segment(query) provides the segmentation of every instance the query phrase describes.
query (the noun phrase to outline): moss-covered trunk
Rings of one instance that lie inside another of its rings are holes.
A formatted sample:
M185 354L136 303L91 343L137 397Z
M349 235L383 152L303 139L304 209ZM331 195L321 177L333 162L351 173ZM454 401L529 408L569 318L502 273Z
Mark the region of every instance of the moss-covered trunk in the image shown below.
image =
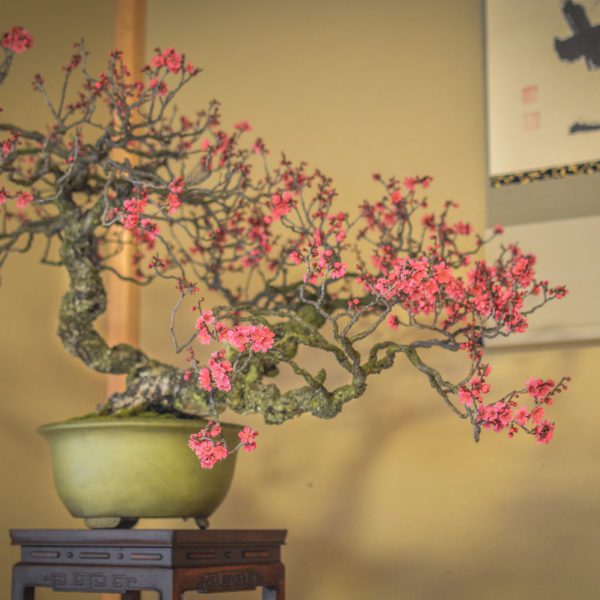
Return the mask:
M101 373L127 375L127 387L125 392L113 395L101 410L105 415L117 412L128 414L150 411L190 414L208 414L208 408L203 394L193 382L184 382L182 370L151 359L140 350L129 345L119 344L111 347L93 326L96 320L107 308L107 294L102 278L96 238L94 232L99 223L99 216L90 211L84 215L70 198L64 197L62 203L62 215L65 223L60 254L69 276L69 289L63 297L60 308L58 334L65 348L91 368Z

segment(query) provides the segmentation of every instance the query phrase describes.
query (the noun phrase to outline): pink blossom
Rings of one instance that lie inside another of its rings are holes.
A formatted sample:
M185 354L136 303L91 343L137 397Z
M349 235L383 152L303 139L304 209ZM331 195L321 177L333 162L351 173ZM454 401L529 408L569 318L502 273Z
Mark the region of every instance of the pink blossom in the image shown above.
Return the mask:
M546 380L538 379L531 377L527 383L527 392L537 401L544 402L548 404L552 404L552 400L550 394L553 390L555 386L555 382L551 379Z
M255 438L260 434L254 430L247 426L245 426L242 431L239 432L238 435L245 451L250 452L256 449L256 443Z
M472 227L470 223L465 223L461 221L459 221L454 225L454 229L458 234L463 235L470 235L472 231Z
M197 439L215 438L220 436L222 429L220 423L210 420L207 424L205 428L201 429L198 434L193 434L194 438Z
M544 421L537 425L534 430L534 433L539 444L548 444L552 440L554 433L555 425L548 420L544 420Z
M176 73L180 71L182 67L183 61L182 55L176 52L174 48L168 48L163 54L164 63L165 65L171 73Z
M243 352L250 341L250 337L252 332L251 326L236 325L230 329L227 333L227 341L233 346L240 352Z
M219 462L225 459L228 455L228 451L222 442L206 439L204 431L199 434L192 434L188 441L188 445L194 452L200 461L202 469L211 469Z
M253 130L249 122L244 120L245 121L241 121L234 124L234 128L240 131L245 132Z
M16 148L20 134L17 132L12 132L9 137L1 143L0 151L3 156L7 156Z
M486 428L491 428L495 431L498 432L510 426L513 419L512 411L508 403L499 401L491 405L479 405L478 412L478 421Z
M453 278L451 269L443 262L440 262L435 264L433 268L436 281L440 284L445 284L451 282Z
M529 418L529 412L526 406L523 405L515 412L514 417L515 421L521 425L524 426Z
M394 330L397 330L399 326L400 322L397 316L395 315L390 314L387 319L387 323L390 328Z
M272 216L274 220L277 220L291 211L293 206L292 199L293 197L291 192L287 191L282 194L273 194L272 199L273 205Z
M180 119L181 125L181 129L185 131L186 130L190 129L191 125L192 127L192 122L189 118L184 115L182 115Z
M302 256L297 250L293 250L289 255L289 257L292 262L293 263L297 265L301 263L303 261L303 257Z
M208 368L205 367L200 370L199 375L199 383L201 387L207 391L212 391L212 384L211 379L210 372Z
M196 322L197 329L199 325L209 325L215 322L214 314L212 310L203 310L198 318Z
M487 384L485 378L490 374L490 366L481 364L478 370L478 374L471 379L468 386L462 386L458 391L459 401L467 406L472 406L474 400L478 402L482 402L485 395L488 394L491 388L489 384Z
M164 60L163 55L159 53L152 57L151 61L151 65L155 68L158 68L164 65Z
M395 190L391 195L391 199L392 203L397 204L399 204L402 200L402 196L401 191L397 190Z
M144 241L149 247L153 247L153 243L160 231L158 225L147 218L145 218L140 220L140 233L143 234L136 237L137 241Z
M169 202L169 208L168 213L173 214L180 208L181 204L181 195L184 189L184 185L183 178L179 176L172 181L168 185L170 192L168 196Z
M257 326L252 333L252 352L267 352L273 346L275 334L268 326Z
M126 229L133 230L137 229L140 225L141 217L148 203L147 197L146 193L142 192L139 198L132 197L123 201L123 209L120 214L120 218L121 222Z
M149 85L150 89L156 89L159 95L163 96L167 94L168 89L165 82L160 80L156 77L155 77L150 80Z
M33 200L33 196L31 193L27 192L20 192L17 196L17 207L21 209L26 208Z
M202 345L207 345L211 343L212 339L210 332L207 327L203 326L199 327L201 328L198 328L197 338Z
M333 279L337 279L341 278L345 275L346 271L346 266L344 263L338 262L334 262L333 267L331 271L331 276Z
M155 68L159 68L164 66L172 73L176 73L181 70L183 63L183 58L180 53L176 52L174 48L168 48L162 53L158 52L151 60L151 65Z
M222 349L221 351L213 353L208 364L208 369L210 373L210 379L214 384L217 389L227 392L231 390L231 382L229 376L232 370L232 364L224 358L225 353Z
M1 44L3 47L15 53L21 53L32 47L33 43L33 37L27 30L19 26L14 26L7 32L3 34Z
M469 389L463 386L459 388L458 397L459 395L459 401L463 404L469 407L473 405L473 395Z
M542 405L537 405L531 412L529 417L533 424L539 424L541 423L543 418L544 418L544 409Z
M417 179L413 177L406 177L404 180L404 187L406 187L409 191L413 191L415 190L415 186L417 182Z

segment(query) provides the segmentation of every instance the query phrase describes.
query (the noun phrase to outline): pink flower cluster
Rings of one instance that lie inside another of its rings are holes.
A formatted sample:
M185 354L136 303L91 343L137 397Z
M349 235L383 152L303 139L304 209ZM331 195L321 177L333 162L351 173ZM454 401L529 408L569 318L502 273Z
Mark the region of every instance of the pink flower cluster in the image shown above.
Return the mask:
M215 388L227 392L231 390L231 381L229 375L233 369L231 363L225 359L225 351L221 350L213 353L208 363L208 367L202 368L199 373L199 383L201 387L207 391L211 391Z
M546 380L538 379L531 377L527 383L527 392L537 401L551 405L553 402L551 394L556 385L554 381L551 379Z
M242 431L238 433L242 446L245 451L250 452L256 449L256 443L255 438L259 435L257 431L247 426L245 426Z
M430 184L433 179L431 176L425 176L423 177L405 177L403 183L405 188L410 191L415 191L417 185L421 186L425 189L429 187Z
M498 401L490 405L481 405L478 409L478 421L486 428L499 432L507 428L509 437L513 437L518 432L517 424L523 429L527 430L528 423L530 424L531 430L540 444L547 444L552 440L555 427L554 423L544 418L544 408L540 405L536 405L531 412L523 405L515 411L513 409L516 404L511 401Z
M338 260L338 254L324 243L322 234L320 230L317 230L310 254L316 259L310 262L310 268L304 276L304 281L314 284L317 284L320 278L328 275L333 279L340 279L345 276L347 269L346 263ZM289 255L290 260L295 264L299 264L304 260L304 256L297 250L293 250Z
M3 34L1 41L1 45L5 48L17 54L21 53L31 48L33 44L33 37L27 30L19 26L14 26L7 32Z
M0 144L0 152L3 157L7 157L17 146L19 138L19 132L11 132L10 136L4 140Z
M356 281L363 284L366 290L371 293L380 296L390 303L398 304L414 315L429 314L433 312L440 297L440 286L446 286L454 280L448 267L443 262L432 265L426 257L415 259L407 257L391 259L389 268L386 264L388 260L375 256L372 260L384 274L378 277L365 274Z
M166 96L168 89L167 85L164 79L164 75L181 73L193 76L200 71L191 63L185 64L184 56L173 48L169 48L162 52L158 48L155 55L151 60L150 64L143 68L150 78L148 88L160 96ZM143 89L143 85L139 85L133 84L135 89L138 93L142 93Z
M519 392L514 392L504 399L490 404L484 404L484 396L490 391L490 387L486 380L491 368L487 365L480 365L476 376L472 378L469 384L460 388L458 394L460 402L470 408L476 407L477 422L483 427L498 432L508 429L508 436L513 437L520 428L534 434L538 442L546 444L551 441L554 431L554 424L545 418L543 404L553 404L553 395L566 389L567 378L563 379L557 386L553 380L544 380L532 378L527 382L527 387ZM524 404L516 409L517 404L514 399L518 397L520 393L527 393L535 400L535 406L530 412Z
M19 209L23 209L27 207L33 201L34 197L30 192L22 191L17 194L17 206Z
M166 67L169 72L173 73L177 73L182 69L183 63L183 56L173 48L168 48L163 52L157 51L156 55L151 60L152 67L157 68Z
M473 402L483 403L483 397L488 394L491 388L486 379L489 375L491 371L491 367L488 365L480 365L479 370L479 374L473 377L470 381L468 386L461 386L458 393L460 402L469 407L473 406Z
M266 352L273 346L275 334L269 327L261 325L255 325L237 324L230 328L221 322L216 322L213 312L209 310L207 311L202 311L196 322L197 337L202 344L209 344L213 338L208 326L214 324L215 336L219 341L228 343L241 353L248 349L254 352Z
M275 333L266 326L246 325L238 325L228 328L222 323L215 321L212 311L203 311L197 320L196 325L198 339L203 344L208 344L213 339L208 326L215 323L215 336L222 342L228 343L241 353L247 350L265 353L273 346ZM210 391L214 388L227 392L231 390L230 374L233 369L231 363L225 359L225 351L221 350L212 354L207 367L200 369L199 374L199 384L205 390Z
M228 449L222 431L221 425L217 422L213 421L209 421L206 427L202 429L197 433L191 434L188 440L188 446L197 456L203 469L211 469L219 462L223 460L232 453ZM256 450L256 443L255 439L259 433L246 425L238 434L240 441L239 445L232 451L234 452L241 448L248 452Z
M189 435L188 446L197 456L203 469L211 469L219 462L227 458L229 453L221 433L221 425L210 420L208 425L198 433Z
M169 193L168 197L169 203L169 208L168 210L169 214L175 214L181 205L181 195L183 192L184 186L183 177L178 177L169 183Z
M294 205L293 200L293 195L290 191L286 191L281 194L275 194L272 196L273 208L270 218L275 221L280 219L291 211Z
M215 319L213 312L214 311L208 310L201 312L199 317L197 318L196 323L197 336L200 343L204 345L208 345L212 341L211 333L208 326L214 323Z
M4 188L0 188L0 206L5 205L8 200L16 198L16 205L20 212L26 208L33 202L34 198L33 194L27 191L22 190L16 193L11 194Z
M146 246L150 251L154 246L156 237L160 232L158 225L149 218L143 216L145 210L148 204L148 197L146 192L140 192L138 197L132 197L124 201L122 208L117 211L119 219L124 228L131 232L135 241ZM138 254L133 258L136 265L141 260L142 256Z
M523 254L517 246L510 246L506 258L493 264L477 261L474 268L467 275L466 281L453 273L452 268L433 251L431 255L419 258L397 257L393 247L382 245L371 259L378 272L375 276L364 271L356 281L363 284L366 291L382 298L391 305L399 305L414 316L445 312L443 328L448 329L457 323L479 321L493 318L503 330L514 333L525 331L528 325L524 307L524 299L529 295L538 295L542 289L548 297L562 298L566 293L564 287L549 288L547 282L537 282L534 278L535 257ZM463 257L460 263L465 264L467 257Z
M121 222L126 229L133 230L139 227L141 220L141 218L148 204L148 198L146 193L142 192L139 198L132 197L124 201L120 217Z
M240 121L234 124L234 128L239 131L242 132L248 132L252 130L252 126L249 122L244 120L245 121Z
M274 340L274 333L268 326L244 325L237 325L221 334L221 339L225 338L228 342L240 352L246 351L249 345L252 352L266 352L273 346Z

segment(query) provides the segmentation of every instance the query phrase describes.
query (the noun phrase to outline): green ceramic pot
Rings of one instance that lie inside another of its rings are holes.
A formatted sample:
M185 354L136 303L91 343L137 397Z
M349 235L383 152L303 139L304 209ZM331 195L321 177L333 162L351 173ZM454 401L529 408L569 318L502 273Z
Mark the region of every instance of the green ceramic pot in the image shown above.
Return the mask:
M89 527L120 527L133 525L139 517L194 518L200 526L207 517L213 513L223 500L230 486L235 466L235 454L208 471L202 470L196 457L186 444L189 434L200 431L206 421L155 417L132 418L92 418L47 425L39 430L51 446L55 486L62 501L73 516L85 518ZM236 425L223 424L223 432L230 448L238 443L237 433L242 429Z

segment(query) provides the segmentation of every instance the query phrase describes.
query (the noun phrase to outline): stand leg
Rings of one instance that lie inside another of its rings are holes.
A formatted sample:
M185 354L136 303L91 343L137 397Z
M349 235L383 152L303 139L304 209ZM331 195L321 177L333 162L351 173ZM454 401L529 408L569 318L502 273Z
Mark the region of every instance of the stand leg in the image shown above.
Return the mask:
M20 565L14 565L12 571L12 594L11 596L12 600L34 600L35 596L35 587L25 580L25 575Z
M263 600L285 600L285 572L283 564L279 564L279 575L277 585L269 587L270 586L263 587L263 591L262 596Z
M127 591L121 595L121 599L124 600L141 600L141 592L139 591Z
M31 587L26 587L21 583L13 579L12 590L12 600L35 600L35 588Z
M158 591L160 600L183 600L185 591L182 585L178 581L174 580L170 574L161 578Z

